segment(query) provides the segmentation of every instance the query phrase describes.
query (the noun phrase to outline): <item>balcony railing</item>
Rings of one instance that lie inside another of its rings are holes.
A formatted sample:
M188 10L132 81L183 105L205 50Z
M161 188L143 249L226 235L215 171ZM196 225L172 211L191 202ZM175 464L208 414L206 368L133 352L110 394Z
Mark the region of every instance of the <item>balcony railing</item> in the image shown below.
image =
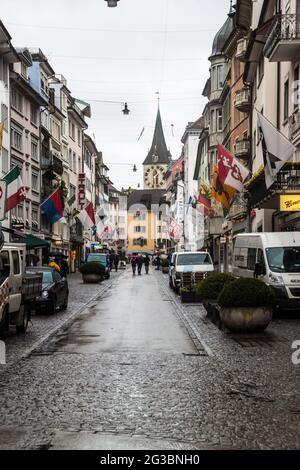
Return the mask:
M41 169L45 171L50 170L57 174L61 176L63 173L63 164L61 160L56 156L52 154L49 154L49 156L43 155L41 157Z
M235 149L235 156L239 158L243 157L244 158L248 157L250 154L250 143L249 139L244 139L236 142Z
M300 49L300 15L294 14L279 14L274 17L274 22L265 45L264 52L265 56L272 62L292 61L298 57Z
M251 96L250 89L248 88L243 88L243 89L237 92L236 95L235 105L238 110L242 112L248 112L251 108Z
M248 40L245 38L238 40L237 45L236 58L241 61L245 61L246 60L245 57L246 52L248 43Z

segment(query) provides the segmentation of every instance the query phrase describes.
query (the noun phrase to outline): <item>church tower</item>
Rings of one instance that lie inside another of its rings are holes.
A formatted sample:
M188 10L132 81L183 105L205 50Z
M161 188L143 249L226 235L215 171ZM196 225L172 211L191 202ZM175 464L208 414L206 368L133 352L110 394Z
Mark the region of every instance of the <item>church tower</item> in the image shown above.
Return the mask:
M171 155L167 148L164 135L163 130L160 112L160 109L158 108L156 121L153 139L152 143L151 148L143 164L144 168L144 189L166 189L166 181L164 178L171 160Z

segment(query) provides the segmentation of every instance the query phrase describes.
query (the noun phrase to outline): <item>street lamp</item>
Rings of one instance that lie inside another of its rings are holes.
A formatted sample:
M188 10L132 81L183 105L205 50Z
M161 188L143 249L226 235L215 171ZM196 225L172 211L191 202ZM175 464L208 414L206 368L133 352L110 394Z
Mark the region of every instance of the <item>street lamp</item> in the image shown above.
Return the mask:
M104 0L107 1L108 7L115 7L117 6L117 2L120 0Z
M122 111L124 115L128 115L130 113L130 109L129 111L127 103L125 103L124 108Z

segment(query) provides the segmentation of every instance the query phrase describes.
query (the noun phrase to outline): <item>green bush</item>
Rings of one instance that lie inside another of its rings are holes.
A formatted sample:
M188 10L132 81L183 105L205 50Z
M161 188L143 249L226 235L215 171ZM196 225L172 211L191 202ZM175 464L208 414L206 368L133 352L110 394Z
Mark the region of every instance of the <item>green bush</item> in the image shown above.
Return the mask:
M275 302L275 295L273 289L260 280L248 278L240 278L226 285L225 285L218 298L218 304L222 307L272 307Z
M203 299L212 300L217 300L220 293L226 284L233 282L236 278L230 274L224 273L219 273L215 274L212 274L202 281L197 285L197 292Z
M81 265L79 269L80 273L83 274L97 274L103 276L105 273L105 268L102 264L98 262L92 261L93 262L88 262Z

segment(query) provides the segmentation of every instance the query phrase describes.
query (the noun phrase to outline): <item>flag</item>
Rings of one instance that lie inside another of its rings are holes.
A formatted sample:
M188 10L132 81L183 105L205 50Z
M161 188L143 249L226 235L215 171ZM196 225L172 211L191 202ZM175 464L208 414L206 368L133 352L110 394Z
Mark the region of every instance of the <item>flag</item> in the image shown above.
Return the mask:
M297 149L284 135L280 133L276 127L259 112L257 114L259 123L263 136L263 150L265 169L265 180L267 189L269 189L275 181L278 173L287 161L289 161Z
M1 122L0 125L0 150L2 147L3 137L4 123L5 122Z
M52 225L63 217L63 210L61 196L60 189L58 188L42 203L40 207L42 211L46 214Z
M113 230L111 226L105 226L100 234L99 238L102 239L109 239L111 234Z
M212 185L212 197L223 206L223 208L229 209L230 208L230 204L233 198L234 198L236 194L236 190L229 186L222 184L219 177L218 166L216 165L215 164L214 169Z
M91 229L92 227L96 226L95 215L93 205L91 202L76 216L79 219L85 229Z
M209 216L211 215L212 208L211 206L211 202L208 198L207 196L200 194L198 198L198 203L203 207L204 211L204 215Z
M143 128L138 139L138 142L140 140L145 130L145 127L143 127Z
M222 145L218 145L218 167L219 179L221 183L232 188L233 188L239 192L242 192L244 187L243 183L249 174L249 170L237 159L226 149Z
M169 228L169 237L173 240L178 240L181 238L183 231L182 225L177 222L177 221L173 218L170 219Z
M3 179L6 183L7 189L6 212L10 211L12 209L25 200L26 195L23 183L21 177L21 172L19 167L14 167L9 173L5 175Z

